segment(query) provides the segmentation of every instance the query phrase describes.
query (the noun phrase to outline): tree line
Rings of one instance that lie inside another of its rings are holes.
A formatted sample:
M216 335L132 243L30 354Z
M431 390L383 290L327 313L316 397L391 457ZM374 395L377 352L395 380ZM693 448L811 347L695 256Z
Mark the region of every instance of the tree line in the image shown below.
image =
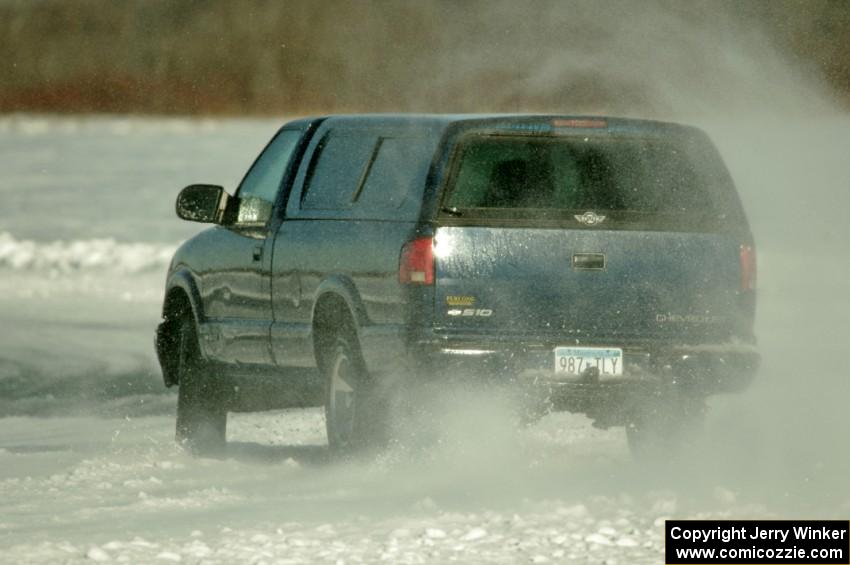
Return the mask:
M356 111L516 111L573 107L622 109L647 107L662 112L664 102L650 83L668 71L698 77L699 65L683 60L676 69L652 69L653 41L675 67L678 48L696 62L702 60L714 36L745 38L755 35L792 66L821 81L845 104L850 99L850 4L842 0L799 0L740 2L636 2L464 0L353 0L346 2L315 0L0 0L0 111L123 112L167 114L299 114ZM640 58L629 67L630 45L638 44L637 53L644 49L646 70L638 72Z

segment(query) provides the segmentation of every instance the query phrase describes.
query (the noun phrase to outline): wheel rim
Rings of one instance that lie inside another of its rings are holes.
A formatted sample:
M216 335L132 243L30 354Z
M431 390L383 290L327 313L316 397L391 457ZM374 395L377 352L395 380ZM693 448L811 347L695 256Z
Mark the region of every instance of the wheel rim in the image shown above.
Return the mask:
M356 405L355 400L355 391L351 384L354 369L345 351L339 351L331 371L328 418L330 425L331 436L329 440L338 446L343 447L349 445L354 432L354 426Z

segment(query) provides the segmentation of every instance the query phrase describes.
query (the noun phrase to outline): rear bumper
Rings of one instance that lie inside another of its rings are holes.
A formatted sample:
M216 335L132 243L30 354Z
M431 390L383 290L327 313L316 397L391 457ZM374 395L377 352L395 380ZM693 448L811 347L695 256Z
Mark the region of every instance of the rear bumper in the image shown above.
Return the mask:
M411 372L423 380L449 380L454 383L483 382L515 388L520 402L527 405L529 413L544 413L551 410L584 413L594 420L594 425L604 428L626 424L630 414L656 402L672 402L685 398L698 400L710 395L742 391L752 382L760 362L760 356L754 345L734 343L703 345L654 344L626 345L611 343L581 343L585 346L623 347L623 375L619 377L602 377L591 374L568 378L555 373L555 343L510 345L463 342L449 343L421 342L414 347L417 371Z
M463 378L468 375L477 378L505 380L531 388L544 389L551 396L624 394L637 390L649 391L671 387L702 396L743 390L751 383L760 363L760 356L754 344L724 343L694 345L645 343L624 345L614 342L580 344L586 346L623 347L623 375L619 377L606 377L590 374L579 377L567 377L555 373L554 349L561 343L518 343L458 341L452 342L422 341L413 347L418 373L426 378L438 378L442 375L452 375Z

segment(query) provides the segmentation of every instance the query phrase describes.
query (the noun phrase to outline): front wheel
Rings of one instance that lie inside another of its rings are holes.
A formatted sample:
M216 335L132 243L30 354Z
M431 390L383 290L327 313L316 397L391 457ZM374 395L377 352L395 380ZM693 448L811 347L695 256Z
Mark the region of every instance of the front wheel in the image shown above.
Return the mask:
M328 357L324 364L327 390L325 408L328 443L331 450L337 453L348 453L368 447L379 447L386 442L386 406L381 401L374 385L369 379L363 362L358 351L346 337L338 337L332 346L328 348Z
M190 316L185 316L180 322L178 330L178 394L176 432L176 440L178 444L196 455L216 455L224 450L226 443L226 429L227 413L221 398L220 388L210 374L200 355L194 323Z

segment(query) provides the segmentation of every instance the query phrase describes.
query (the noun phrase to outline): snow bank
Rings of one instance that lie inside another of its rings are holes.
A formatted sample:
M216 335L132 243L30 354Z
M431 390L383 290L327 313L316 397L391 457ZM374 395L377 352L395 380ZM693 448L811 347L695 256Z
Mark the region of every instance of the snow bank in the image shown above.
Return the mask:
M10 233L0 231L0 267L20 271L32 271L41 270L67 273L90 269L101 269L126 273L135 273L159 270L165 270L177 246L146 243L122 243L110 238L69 241L57 241L46 243L18 239Z

